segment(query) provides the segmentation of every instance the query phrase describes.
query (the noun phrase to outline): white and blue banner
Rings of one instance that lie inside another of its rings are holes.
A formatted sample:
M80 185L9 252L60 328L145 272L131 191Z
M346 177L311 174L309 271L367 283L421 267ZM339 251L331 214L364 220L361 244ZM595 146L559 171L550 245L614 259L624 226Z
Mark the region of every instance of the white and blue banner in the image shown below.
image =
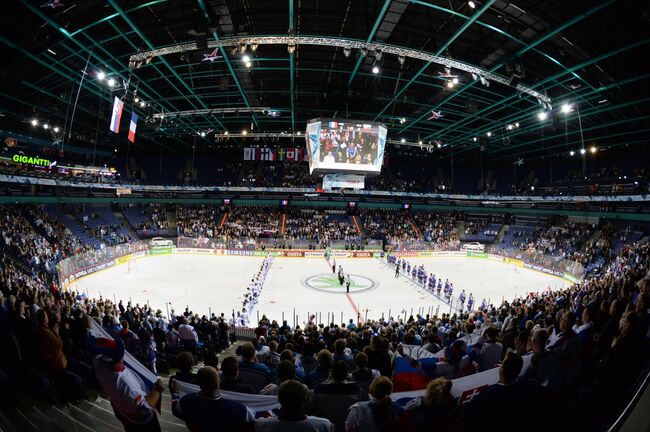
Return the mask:
M360 189L364 189L365 185L365 177L362 175L348 174L334 173L323 175L323 190L330 190L334 188Z

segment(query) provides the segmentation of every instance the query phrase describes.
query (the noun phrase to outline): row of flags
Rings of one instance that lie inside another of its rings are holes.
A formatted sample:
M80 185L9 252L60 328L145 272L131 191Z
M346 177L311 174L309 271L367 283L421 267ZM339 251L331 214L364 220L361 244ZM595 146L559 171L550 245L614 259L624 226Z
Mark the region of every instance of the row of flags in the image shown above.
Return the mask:
M254 161L258 160L265 161L304 161L308 159L304 152L304 148L267 148L245 147L244 150L244 155L243 159Z
M115 133L119 133L120 122L124 106L124 101L115 96L110 125L110 130ZM133 110L129 127L128 140L134 144L138 118L137 114Z

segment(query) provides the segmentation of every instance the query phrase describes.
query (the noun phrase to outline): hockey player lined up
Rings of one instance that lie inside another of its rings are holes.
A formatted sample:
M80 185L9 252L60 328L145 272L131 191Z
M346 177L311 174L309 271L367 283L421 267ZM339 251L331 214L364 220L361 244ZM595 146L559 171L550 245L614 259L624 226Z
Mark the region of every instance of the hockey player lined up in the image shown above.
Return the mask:
M486 299L484 298L481 303L481 307L480 305L481 310L486 310L488 305L487 304Z
M467 303L467 310L468 312L472 311L474 303L474 299L472 294L470 293Z
M402 262L402 271L405 271L406 269L406 264L407 264L405 259L403 259Z
M464 306L466 298L465 290L462 290L462 291L459 296L459 300L461 307L461 311L464 307Z
M437 289L437 294L439 298L441 293L442 287L442 281L440 277L438 280Z
M400 272L400 267L399 262L398 262L395 268L395 278L399 278Z

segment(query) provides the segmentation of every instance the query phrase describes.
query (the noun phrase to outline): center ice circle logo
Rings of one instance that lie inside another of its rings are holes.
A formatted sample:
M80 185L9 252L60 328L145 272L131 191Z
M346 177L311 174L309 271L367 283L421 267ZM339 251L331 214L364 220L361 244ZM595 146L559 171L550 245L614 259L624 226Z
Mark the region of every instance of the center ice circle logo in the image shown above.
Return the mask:
M333 274L318 274L306 278L301 281L302 285L308 288L316 290L334 293L346 293L347 274L343 285L341 285L337 275ZM350 274L350 293L361 292L371 290L379 286L379 282L364 276Z

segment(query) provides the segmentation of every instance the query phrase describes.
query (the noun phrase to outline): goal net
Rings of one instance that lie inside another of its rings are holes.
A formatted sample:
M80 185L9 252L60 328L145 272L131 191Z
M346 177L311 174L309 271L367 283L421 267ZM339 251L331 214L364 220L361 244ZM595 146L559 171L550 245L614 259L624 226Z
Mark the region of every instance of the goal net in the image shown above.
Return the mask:
M127 261L127 267L126 272L129 273L133 272L133 271L137 270L137 261L132 259L132 260Z

